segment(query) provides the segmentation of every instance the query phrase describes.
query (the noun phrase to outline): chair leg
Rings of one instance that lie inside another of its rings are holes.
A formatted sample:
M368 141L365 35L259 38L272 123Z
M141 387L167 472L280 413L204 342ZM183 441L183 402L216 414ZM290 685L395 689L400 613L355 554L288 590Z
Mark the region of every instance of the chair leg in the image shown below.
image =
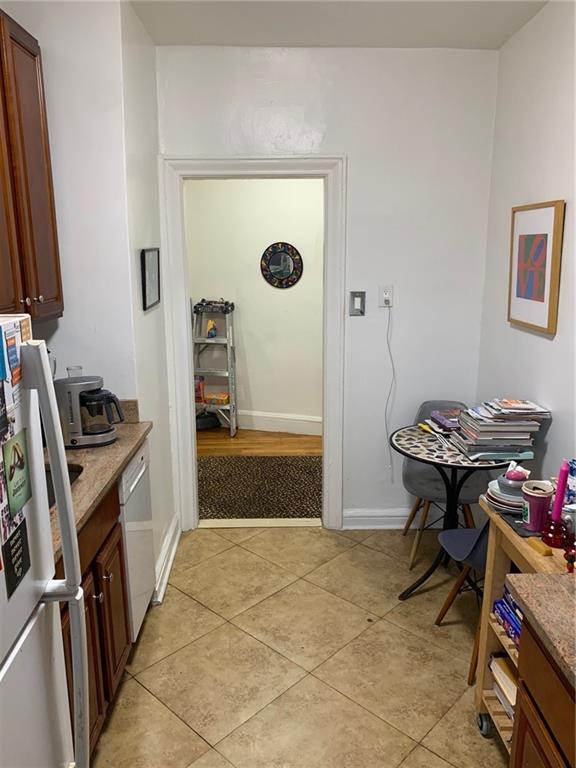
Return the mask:
M479 616L478 621L470 663L467 682L470 687L475 684L477 668L478 662L479 650L480 628L481 624Z
M471 570L470 566L465 565L462 569L443 605L435 621L435 625L440 625L443 619L459 593L467 578Z
M404 536L407 534L411 527L413 521L422 503L422 498L416 498L405 525L403 531Z
M408 567L410 571L414 564L422 535L425 528L430 506L430 502L425 500L423 507L417 531L415 537L410 555Z
M475 528L475 523L471 508L469 504L463 504L462 509L465 522L466 528Z

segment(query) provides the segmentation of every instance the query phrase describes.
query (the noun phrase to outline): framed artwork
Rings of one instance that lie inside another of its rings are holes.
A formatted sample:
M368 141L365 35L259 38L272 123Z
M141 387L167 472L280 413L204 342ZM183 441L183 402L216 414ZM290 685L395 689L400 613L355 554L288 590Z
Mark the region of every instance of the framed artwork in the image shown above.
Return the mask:
M282 289L290 288L296 284L302 276L303 270L303 263L301 255L295 247L288 243L282 242L277 242L270 245L264 252L261 258L261 272L264 278L271 286Z
M142 287L143 310L145 311L156 305L160 302L160 279L159 248L143 249L141 252L141 265Z
M513 207L512 212L509 277L508 320L511 324L518 327L552 334L556 333L557 323L562 243L565 201L558 200L549 202Z

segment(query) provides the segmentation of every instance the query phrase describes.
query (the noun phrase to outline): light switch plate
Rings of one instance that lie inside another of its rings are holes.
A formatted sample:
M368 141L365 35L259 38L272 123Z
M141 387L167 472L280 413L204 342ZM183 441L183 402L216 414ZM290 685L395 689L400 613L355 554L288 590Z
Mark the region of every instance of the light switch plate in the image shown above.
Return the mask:
M350 291L349 300L349 316L365 316L365 311L366 291Z

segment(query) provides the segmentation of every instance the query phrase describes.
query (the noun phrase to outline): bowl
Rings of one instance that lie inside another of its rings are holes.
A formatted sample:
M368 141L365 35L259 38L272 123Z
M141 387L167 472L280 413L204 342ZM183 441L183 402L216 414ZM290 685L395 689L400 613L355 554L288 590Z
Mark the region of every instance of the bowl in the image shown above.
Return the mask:
M503 474L497 478L498 485L502 493L522 498L522 487L525 480L510 480Z

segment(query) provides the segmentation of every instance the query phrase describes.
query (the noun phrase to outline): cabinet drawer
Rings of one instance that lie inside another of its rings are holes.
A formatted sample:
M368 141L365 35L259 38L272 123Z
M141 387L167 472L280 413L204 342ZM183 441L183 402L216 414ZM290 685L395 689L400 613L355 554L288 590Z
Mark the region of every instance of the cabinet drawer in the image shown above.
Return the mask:
M574 766L576 745L574 724L576 712L574 700L574 691L569 689L535 636L529 624L524 623L519 656L519 674L539 710L571 766Z

